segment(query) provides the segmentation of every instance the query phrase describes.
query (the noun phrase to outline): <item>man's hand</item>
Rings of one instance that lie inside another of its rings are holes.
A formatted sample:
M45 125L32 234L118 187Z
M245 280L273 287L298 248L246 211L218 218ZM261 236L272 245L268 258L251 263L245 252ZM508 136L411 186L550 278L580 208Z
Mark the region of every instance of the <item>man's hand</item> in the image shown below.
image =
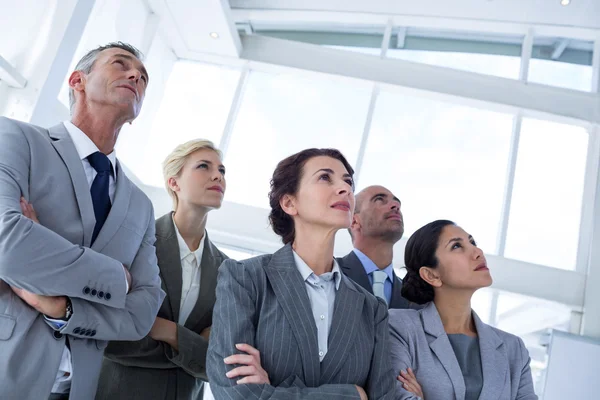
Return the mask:
M130 273L128 269L124 264L123 267L125 272L126 280L128 285L128 289L127 293L129 293L131 291L132 285L132 278Z
M11 286L12 291L34 309L50 318L59 319L66 317L66 306L67 304L65 296L46 296L35 294L25 290Z
M270 381L267 372L262 368L260 360L260 352L253 347L247 344L236 344L237 349L248 354L234 354L224 359L225 364L240 364L244 366L237 367L225 374L229 379L240 376L244 377L241 379L237 380L237 384L270 384Z
M366 393L362 387L355 385L360 396L361 400L368 400L368 397Z
M204 339L208 341L210 336L211 328L212 327L208 327L204 329L203 329L200 334Z
M158 341L162 341L168 344L178 352L177 328L177 324L172 321L160 317L156 317L155 321L150 331L149 336L153 339Z
M28 218L30 219L34 222L39 224L39 219L38 221L37 215L32 204L26 201L24 197L21 197L20 202L21 207L23 215Z

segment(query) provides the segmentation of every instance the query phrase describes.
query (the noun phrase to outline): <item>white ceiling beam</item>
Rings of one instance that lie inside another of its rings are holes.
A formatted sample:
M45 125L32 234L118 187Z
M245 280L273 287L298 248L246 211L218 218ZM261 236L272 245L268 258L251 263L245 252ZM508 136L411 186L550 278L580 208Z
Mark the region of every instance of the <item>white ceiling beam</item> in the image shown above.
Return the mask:
M567 37L573 39L592 41L598 37L600 29L596 28L588 28L571 25L555 25L547 24L481 20L476 20L465 18L431 17L416 15L404 15L385 13L371 13L332 11L306 11L255 9L234 9L230 11L235 22L250 22L260 24L272 24L278 26L292 25L297 29L303 25L307 30L311 27L326 26L330 28L337 26L342 29L349 27L362 27L385 26L389 18L393 19L394 26L414 27L438 30L516 35L521 36L526 34L530 28L534 29L539 36L554 37Z
M240 57L254 63L272 65L368 81L396 87L408 88L420 92L435 93L438 98L461 99L476 106L488 108L495 105L512 112L523 110L524 115L533 115L554 120L558 116L572 123L588 126L589 122L600 123L600 95L524 82L406 61L393 59L381 59L377 57L348 51L254 35L242 37L243 50Z
M594 0L582 1L573 1L569 7L562 7L559 1L535 0L530 1L514 0L503 0L501 5L492 1L456 0L450 2L442 0L397 1L383 0L326 0L230 0L231 8L271 10L280 10L286 12L324 10L335 12L349 12L359 14L381 14L423 16L431 18L460 18L470 20L481 20L485 22L506 21L526 23L534 23L573 26L583 26L591 28L600 28L600 21L597 17L600 13L600 3Z
M4 82L9 86L15 88L25 88L27 81L10 63L1 56L0 57L0 81Z

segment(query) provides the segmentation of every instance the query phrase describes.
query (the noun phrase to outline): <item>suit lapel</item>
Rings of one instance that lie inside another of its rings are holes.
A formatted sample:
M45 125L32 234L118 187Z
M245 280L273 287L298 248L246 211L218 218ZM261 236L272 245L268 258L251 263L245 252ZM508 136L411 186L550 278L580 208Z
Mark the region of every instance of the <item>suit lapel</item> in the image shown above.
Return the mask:
M481 321L475 312L473 312L473 319L474 319L478 335L480 349L482 368L482 372L484 377L482 390L480 396L481 399L498 399L500 395L499 388L505 387L504 386L508 369L508 361L503 342L492 328Z
M117 159L116 172L117 176L116 181L115 198L108 216L104 224L92 246L92 249L101 252L104 247L114 236L125 218L129 206L131 194L133 189L133 185L126 176L123 171L118 160Z
M173 321L177 322L179 319L179 315L182 287L182 271L179 247L172 218L172 213L168 213L159 219L156 223L156 230L157 238L156 245L156 250L162 281L164 284L172 311Z
M266 275L273 289L275 295L292 329L293 334L298 343L303 365L305 385L309 387L319 387L320 364L319 366L317 329L310 306L310 302L301 273L297 270L290 243L273 254L269 263L265 268Z
M200 290L198 298L192 311L186 321L185 326L192 330L202 319L207 313L212 311L216 298L216 282L218 269L223 260L218 250L209 239L207 233L206 234L200 267L201 271L200 278Z
M356 333L355 327L359 325L359 321L363 308L365 295L355 290L351 285L347 277L342 276L339 288L336 293L332 324L328 339L328 351L321 364L321 379L320 384L324 384L332 380L332 379L339 370L345 367L344 362L350 351L350 348L355 345L354 337Z
M450 342L445 332L438 312L433 301L422 310L421 315L423 325L425 333L429 335L428 339L431 350L435 354L446 371L451 381L454 388L455 399L464 399L466 390L463 375Z
M366 290L373 294L372 286L361 262L354 252L353 250L343 258L338 260L342 269L342 272L347 276Z
M66 166L71 178L83 226L83 246L89 247L91 242L95 221L93 206L90 191L90 187L87 181L81 160L78 155L77 151L66 129L62 123L49 129L50 138L53 138L52 144L62 159Z

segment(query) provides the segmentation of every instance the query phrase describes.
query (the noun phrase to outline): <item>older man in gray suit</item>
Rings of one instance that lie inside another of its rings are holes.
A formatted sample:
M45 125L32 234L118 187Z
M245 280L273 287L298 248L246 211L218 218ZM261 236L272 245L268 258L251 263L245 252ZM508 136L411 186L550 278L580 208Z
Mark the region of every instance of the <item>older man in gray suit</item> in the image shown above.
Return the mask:
M122 125L137 118L143 101L148 78L137 49L122 43L113 43L88 52L69 77L72 121L47 129L0 117L0 355L0 399L92 399L96 390L103 352L108 340L139 340L149 332L164 296L161 290L154 245L155 227L151 202L125 175L115 156L114 147ZM37 217L33 214L29 204L35 205Z

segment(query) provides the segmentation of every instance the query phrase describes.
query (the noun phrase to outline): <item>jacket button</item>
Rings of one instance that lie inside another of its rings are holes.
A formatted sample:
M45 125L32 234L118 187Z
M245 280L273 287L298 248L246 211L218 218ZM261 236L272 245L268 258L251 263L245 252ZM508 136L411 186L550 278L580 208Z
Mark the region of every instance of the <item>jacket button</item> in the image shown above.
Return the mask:
M100 299L104 298L104 293L103 291L99 291L97 295Z
M96 334L96 330L92 330L91 332L91 336L95 336Z
M53 331L53 335L54 339L58 340L62 339L63 335L63 334L58 331Z
M86 285L83 289L83 293L86 295L88 295L90 293L91 289L87 286Z
M98 295L97 294L97 290L96 289L92 289L91 291L91 295L94 296Z
M79 327L77 327L73 330L73 334L80 334L81 330Z
M107 301L111 299L112 296L111 295L109 292L107 292L104 297Z

